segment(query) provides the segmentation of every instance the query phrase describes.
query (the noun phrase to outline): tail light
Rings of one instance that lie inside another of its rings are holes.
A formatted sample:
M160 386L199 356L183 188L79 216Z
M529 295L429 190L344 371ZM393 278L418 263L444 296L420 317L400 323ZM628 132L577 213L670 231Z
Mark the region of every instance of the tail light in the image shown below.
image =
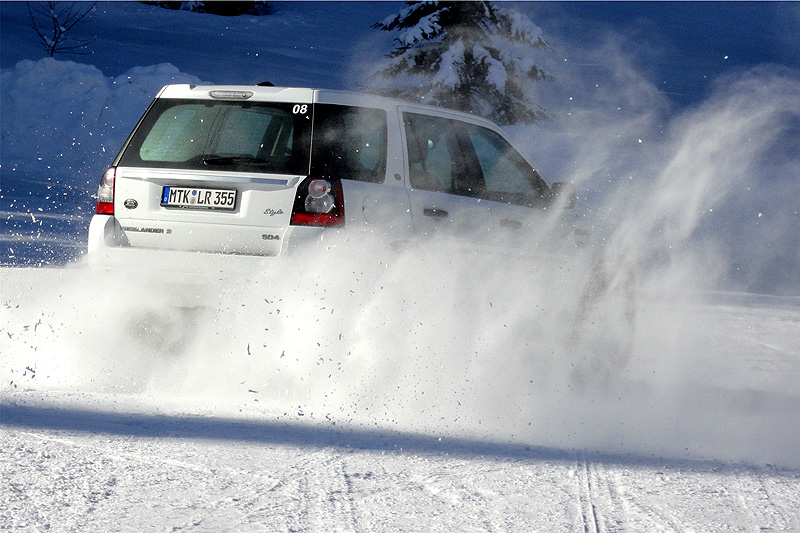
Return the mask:
M114 191L116 167L111 167L106 170L101 179L98 190L96 212L98 214L105 214L114 215Z
M316 179L309 177L299 185L295 199L291 219L291 225L318 226L336 226L344 224L344 215L343 194L340 180L332 180Z

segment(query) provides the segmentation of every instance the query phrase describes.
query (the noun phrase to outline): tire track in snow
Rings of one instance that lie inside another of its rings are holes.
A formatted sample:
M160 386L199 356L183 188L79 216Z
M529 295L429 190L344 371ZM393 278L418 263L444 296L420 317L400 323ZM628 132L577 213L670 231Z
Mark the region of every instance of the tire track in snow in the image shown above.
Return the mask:
M757 484L757 487L745 486L745 482L739 483L738 491L738 497L743 509L747 510L753 527L758 527L762 531L796 531L800 519L789 517L774 500L771 489L767 486L767 476L760 472L753 481L747 479L746 484Z
M595 506L593 501L591 484L589 472L588 463L583 454L579 454L576 460L575 469L578 488L578 506L583 533L599 533Z
M621 494L615 474L607 472L601 464L589 461L584 454L580 453L577 457L575 470L578 487L578 501L582 526L584 533L605 533L620 532L629 530L630 508Z
M352 487L345 469L345 462L340 455L327 452L314 453L315 458L321 458L321 460L310 461L300 481L300 492L303 496L303 503L298 516L298 531L319 531L345 533L354 533L359 530L352 493Z
M781 520L783 522L782 527L787 530L797 526L800 519L795 517L793 525L792 522L775 502L770 489L767 484L763 476L759 475L758 477L758 481L766 500L773 511Z
M595 502L600 496L602 499L601 512L595 516L599 519L599 531L604 532L630 531L629 522L630 511L621 495L616 473L608 472L602 464L596 463L587 463Z

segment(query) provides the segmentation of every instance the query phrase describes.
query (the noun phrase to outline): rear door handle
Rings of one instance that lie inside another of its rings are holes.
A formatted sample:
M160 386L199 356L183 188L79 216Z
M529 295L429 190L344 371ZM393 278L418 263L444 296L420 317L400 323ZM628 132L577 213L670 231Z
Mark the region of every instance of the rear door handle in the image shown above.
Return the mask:
M425 216L435 218L449 218L449 213L445 210L440 209L436 208L424 208L423 213Z
M522 223L520 221L511 219L500 219L499 222L500 226L512 229L519 229L522 227Z

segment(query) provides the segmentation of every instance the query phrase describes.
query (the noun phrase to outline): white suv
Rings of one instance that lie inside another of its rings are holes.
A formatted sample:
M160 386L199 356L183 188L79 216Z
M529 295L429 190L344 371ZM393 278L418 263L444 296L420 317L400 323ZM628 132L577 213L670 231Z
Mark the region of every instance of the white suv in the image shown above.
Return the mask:
M402 248L427 236L448 236L443 242L469 246L480 251L519 251L532 228L547 226L562 246L539 246L535 254L547 256L555 249L580 254L588 233L576 226L577 217L570 215L575 198L571 185L547 183L495 124L473 115L364 94L338 91L264 86L206 86L174 85L163 87L101 179L96 212L89 229L89 259L132 264L138 250L162 250L164 258L208 252L215 256L279 256L330 233L366 227ZM589 284L605 291L609 283L602 279Z
M433 232L454 232L487 246L502 245L500 236L528 224L531 214L552 205L556 195L535 169L514 149L499 128L486 120L467 114L356 93L298 88L170 85L162 89L104 175L98 193L97 213L92 220L89 233L89 254L137 248L267 256L280 255L292 240L318 234L324 228L374 225L402 240Z

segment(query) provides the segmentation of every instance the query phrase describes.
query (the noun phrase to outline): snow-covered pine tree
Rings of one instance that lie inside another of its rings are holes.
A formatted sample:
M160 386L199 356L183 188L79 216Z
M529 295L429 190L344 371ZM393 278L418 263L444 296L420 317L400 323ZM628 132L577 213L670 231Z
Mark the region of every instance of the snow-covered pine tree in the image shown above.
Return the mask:
M546 118L545 110L531 100L533 82L552 79L550 75L535 64L535 52L548 50L552 47L542 36L541 30L524 15L511 8L499 7L488 1L445 2L441 1L410 1L402 11L372 25L376 29L400 32L394 41L395 47L387 56L387 61L371 77L375 83L369 88L380 93L469 112L489 118L502 125L533 122Z

